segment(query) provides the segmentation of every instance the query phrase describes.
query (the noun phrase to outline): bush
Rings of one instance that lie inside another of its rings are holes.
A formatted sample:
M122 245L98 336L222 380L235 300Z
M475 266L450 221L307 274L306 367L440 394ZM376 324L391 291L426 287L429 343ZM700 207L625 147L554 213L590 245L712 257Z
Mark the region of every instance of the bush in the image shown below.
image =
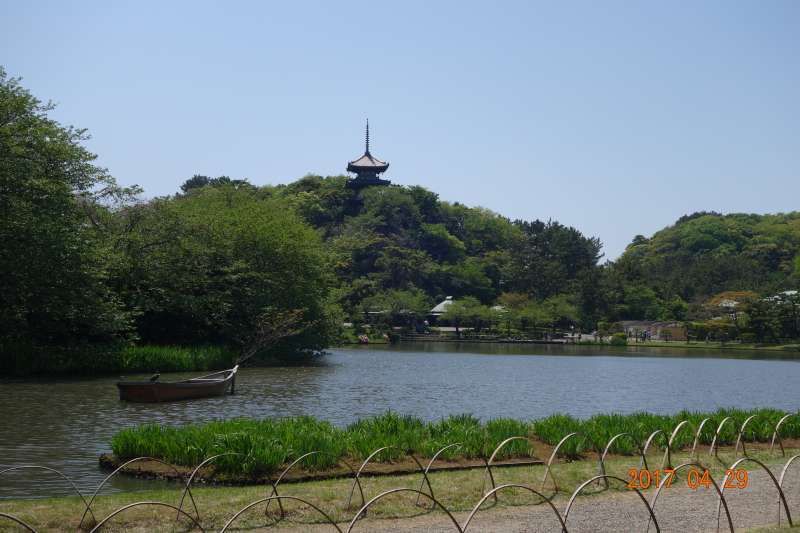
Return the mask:
M755 343L756 341L756 335L750 332L743 332L740 336L741 341L744 343Z
M611 338L610 344L616 346L625 346L628 344L627 337L626 333L619 332L621 333L614 333Z

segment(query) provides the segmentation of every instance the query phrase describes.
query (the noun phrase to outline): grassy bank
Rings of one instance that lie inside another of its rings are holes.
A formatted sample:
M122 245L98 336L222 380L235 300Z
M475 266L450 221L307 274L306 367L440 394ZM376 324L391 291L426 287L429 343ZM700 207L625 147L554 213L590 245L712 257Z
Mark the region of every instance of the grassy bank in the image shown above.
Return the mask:
M192 347L174 346L132 346L124 348L119 355L119 370L130 372L149 372L158 370L163 372L176 371L196 371L215 370L229 368L233 365L236 358L236 353L228 348L217 346L196 346Z
M76 497L46 499L0 501L0 511L17 516L42 530L75 531L84 508L82 502ZM198 485L192 489L206 531L217 531L240 508L269 494L267 486L223 487L205 487ZM337 522L345 523L352 518L361 503L357 490L351 508L346 505L353 479L333 479L322 481L280 484L280 495L301 497L318 505ZM436 498L452 512L469 511L489 488L484 469L472 470L430 473L430 481ZM238 528L291 528L295 531L309 531L321 518L309 508L287 499L283 504L287 512L287 519L281 522L277 520L278 505L272 505L266 518L262 505L241 517ZM136 508L118 515L109 525L109 531L174 531L175 512L168 509ZM386 530L392 526L377 520L416 516L430 513L427 509L414 506L415 494L401 494L383 499L370 509L368 517L355 531ZM161 501L177 505L183 485L176 484L170 488L99 496L91 508L99 520L124 505L139 501ZM562 511L570 494L585 480L597 474L597 462L589 460L559 463L551 471L561 491L555 497L556 506ZM494 472L496 485L517 483L539 488L544 471L543 465L497 468ZM419 487L421 475L410 475L362 478L365 499L369 499L386 490L398 487ZM508 490L501 493L497 504L488 503L483 513L501 512L512 507L540 503L539 499L524 491ZM638 467L638 458L615 456L606 462L606 473L628 479L628 469ZM716 481L724 476L725 464L710 460L708 467ZM786 462L764 452L755 451L752 456L770 464ZM431 529L437 526L447 527L447 518L439 511L431 515ZM673 484L673 490L686 491L685 469ZM627 490L623 483L611 483L609 488L614 494ZM675 465L687 461L689 455L678 453L674 458ZM713 498L712 490L699 489L698 497ZM592 485L586 493L597 493L600 487ZM191 503L187 500L184 508L192 514ZM552 489L552 480L544 487L548 494ZM657 464L659 454L652 454L653 463ZM330 525L318 531L331 531Z
M387 331L377 330L359 333L352 327L342 327L340 333L338 343L340 345L362 344L361 337L366 337L368 344L389 344L389 334L392 331Z
M21 346L3 346L0 358L0 375L17 376L44 375L96 375L120 373L186 371L199 371L223 369L232 366L237 354L232 350L222 346L164 346L144 345L140 346L122 345L87 345L81 347L48 350Z
M379 455L375 461L394 461L409 453L428 458L447 444L461 443L460 447L448 449L441 458L454 460L488 457L497 445L509 437L525 436L552 447L569 433L580 432L581 438L570 439L561 449L561 456L576 458L592 450L602 450L611 437L619 433L629 433L631 438L618 438L612 451L621 454L633 454L652 432L660 429L668 435L682 420L689 420L691 425L678 433L673 444L677 448L691 446L695 429L705 417L712 420L704 426L699 440L700 444L710 444L719 423L727 416L734 421L726 423L718 438L718 444L731 444L735 442L739 428L747 417L757 415L747 428L746 441L769 441L776 423L785 413L771 409L744 410L722 409L712 413L681 412L674 415L657 415L645 413L597 415L583 421L566 415L556 415L533 421L498 419L483 422L469 415L452 416L436 422L426 422L414 417L389 413L361 420L342 429L310 417L269 420L235 419L177 427L145 425L123 430L112 437L112 450L119 459L147 456L159 458L176 465L194 466L210 455L234 452L242 455L222 458L215 463L218 472L235 476L256 477L268 475L295 458L310 451L322 451L303 464L307 470L322 470L333 467L340 459L362 460L375 450L384 446L396 447ZM497 459L530 456L534 451L527 441L514 441L502 450ZM800 417L792 417L782 425L781 435L786 438L800 438ZM655 442L661 445L666 436Z
M785 344L747 343L733 342L677 341L651 341L637 342L629 340L625 346L646 348L650 347L659 348L663 347L670 348L707 349L761 351L796 352L800 356L800 344L795 343ZM607 342L591 341L581 341L576 344L582 345L595 346L610 346L611 344Z

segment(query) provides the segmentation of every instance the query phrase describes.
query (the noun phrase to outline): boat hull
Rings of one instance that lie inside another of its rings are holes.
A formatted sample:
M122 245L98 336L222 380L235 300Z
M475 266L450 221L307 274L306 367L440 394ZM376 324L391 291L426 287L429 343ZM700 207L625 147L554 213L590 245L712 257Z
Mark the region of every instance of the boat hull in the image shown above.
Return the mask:
M220 396L226 393L230 387L232 394L236 369L221 374L227 374L224 378L216 379L209 379L197 378L192 380L173 382L126 381L117 383L120 400L124 401L144 403L152 403L176 401Z

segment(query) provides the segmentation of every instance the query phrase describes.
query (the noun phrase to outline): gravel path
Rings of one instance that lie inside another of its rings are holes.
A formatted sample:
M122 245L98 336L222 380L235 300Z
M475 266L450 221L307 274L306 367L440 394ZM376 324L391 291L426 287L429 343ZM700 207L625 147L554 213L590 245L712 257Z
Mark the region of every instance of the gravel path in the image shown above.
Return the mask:
M613 492L578 498L569 514L567 525L570 532L647 532L649 513L635 492ZM677 483L661 492L654 510L662 532L688 532L717 531L717 496L713 487L691 490L684 483ZM778 524L779 501L778 494L766 472L751 471L749 488L743 489L727 489L725 493L735 531ZM469 525L468 531L492 533L547 532L561 531L557 519L547 504L494 508L478 512ZM445 513L437 512L404 519L363 519L352 531L378 533L411 532L450 533L457 530ZM794 512L796 520L800 522L800 479L787 480L785 486L790 512ZM329 532L335 530L330 526L289 525L284 523L280 531ZM562 515L567 503L565 498L558 498L554 503ZM727 531L727 521L723 510L720 519L720 531ZM460 524L465 523L468 513L459 512L454 514ZM645 492L645 497L651 502L654 491ZM786 514L781 512L781 523L786 524ZM650 531L656 531L651 524Z

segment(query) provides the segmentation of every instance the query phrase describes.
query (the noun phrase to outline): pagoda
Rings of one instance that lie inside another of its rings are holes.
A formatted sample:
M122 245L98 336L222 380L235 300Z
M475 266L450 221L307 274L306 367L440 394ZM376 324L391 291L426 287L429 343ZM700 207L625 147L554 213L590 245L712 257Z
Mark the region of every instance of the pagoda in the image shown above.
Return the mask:
M367 119L366 130L366 147L364 155L357 159L348 163L346 171L357 174L354 178L349 179L347 183L348 188L360 189L364 187L376 185L389 185L390 181L378 177L378 175L386 171L390 164L376 158L370 153L369 136L369 124Z

